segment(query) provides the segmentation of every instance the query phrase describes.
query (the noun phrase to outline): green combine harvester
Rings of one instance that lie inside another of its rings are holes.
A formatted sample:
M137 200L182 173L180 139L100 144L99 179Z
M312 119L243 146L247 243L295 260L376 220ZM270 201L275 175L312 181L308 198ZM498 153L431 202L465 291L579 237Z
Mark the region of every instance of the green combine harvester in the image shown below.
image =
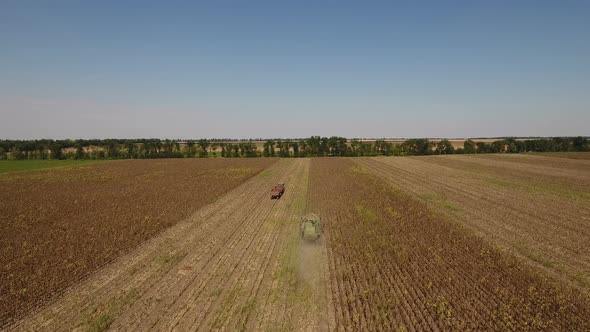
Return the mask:
M321 221L320 217L313 213L309 213L301 218L301 239L305 241L311 242L315 242L317 245L321 242L320 238L323 232Z

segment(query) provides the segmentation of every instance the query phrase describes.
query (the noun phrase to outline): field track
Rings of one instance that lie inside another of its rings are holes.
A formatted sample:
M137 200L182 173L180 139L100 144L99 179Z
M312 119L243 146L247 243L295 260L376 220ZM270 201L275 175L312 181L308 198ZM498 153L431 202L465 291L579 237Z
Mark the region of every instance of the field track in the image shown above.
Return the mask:
M290 329L297 327L310 330L327 328L327 306L313 307L326 302L323 298L326 293L321 287L325 277L321 261L326 253L320 248L314 249L310 263L299 258L298 219L306 209L309 160L297 159L280 161L233 190L216 202L199 210L191 217L179 223L113 263L82 284L72 288L60 299L11 327L15 330L64 330L94 328L108 326L114 330L184 330L241 329L245 330ZM275 182L286 182L288 190L281 200L270 200L269 190Z
M439 212L479 235L522 258L554 278L565 281L587 292L590 290L590 237L590 164L588 160L578 160L540 156L508 155L490 156L440 156L408 158L365 158L354 160L398 188L414 194Z

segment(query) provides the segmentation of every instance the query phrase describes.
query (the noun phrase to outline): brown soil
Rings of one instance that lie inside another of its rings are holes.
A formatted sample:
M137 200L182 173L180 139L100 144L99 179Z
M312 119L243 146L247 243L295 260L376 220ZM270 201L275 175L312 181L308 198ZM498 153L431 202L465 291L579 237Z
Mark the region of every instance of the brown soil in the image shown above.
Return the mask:
M393 185L416 195L430 207L512 253L556 279L563 280L587 292L590 288L590 232L588 228L590 217L590 168L585 160L571 160L529 155L507 156L441 156L406 158L383 158L359 159L358 162Z
M590 152L548 152L546 153L536 153L534 154L550 157L562 158L571 159L581 159L590 160Z
M112 260L188 216L200 207L208 204L273 163L276 159L195 159L187 160L175 159L171 160L136 160L109 162L74 168L43 170L0 175L0 203L0 281L0 327L15 318L21 317L33 308L52 300L69 286L86 277Z
M337 330L405 330L409 331L470 330L482 331L517 330L590 330L590 300L570 288L560 286L523 265L509 255L495 249L484 241L441 216L430 212L427 205L404 193L393 188L352 159L319 158L312 160L310 175L311 208L319 212L329 234L327 241L332 294Z
M300 277L298 232L299 218L306 208L309 160L282 160L228 193L217 201L198 210L195 214L148 241L77 286L71 288L61 299L11 326L16 330L94 329L131 330L289 330L307 328L317 330L323 328L317 314L310 315L303 306L314 299L320 304L325 291L314 294L306 293L311 283ZM287 191L280 200L270 200L270 189L278 182L286 182Z
M22 173L1 181L18 183L25 174L49 186L54 182L77 183L84 179L85 185L58 187L55 196L74 190L82 197L87 187L99 192L101 180L110 183L107 193L114 196L117 181L143 188L139 197L159 206L161 224L174 214L178 221L146 240L137 238L138 244L85 279L66 289L50 303L6 327L13 330L208 330L408 330L589 330L590 300L573 272L585 273L588 263L582 242L586 233L587 172L578 162L538 156L509 157L487 156L446 156L406 158L324 158L279 160L239 185L223 186L225 192L193 209L193 200L200 201L221 182L241 181L245 159L214 161L237 165L195 166L202 174L193 180L179 181L193 174L184 166L148 161L142 176L131 182L123 182L131 167L110 163L105 165L118 168L108 172L96 172L100 165L85 167L78 171L58 170L53 177ZM309 211L320 214L325 228L320 246L299 240L299 217ZM277 182L286 182L286 194L279 200L270 200L270 190ZM103 223L125 230L116 213ZM566 283L560 283L542 273L554 276L564 271ZM121 203L117 213L133 206L132 200ZM538 268L534 269L513 257L512 252ZM23 192L35 195L36 187L29 184ZM186 207L184 218L171 205ZM113 241L95 252L110 252ZM145 210L134 214L142 217L152 211L144 205ZM92 210L92 199L80 205ZM508 252L496 249L490 242L502 245ZM84 171L85 177L68 175ZM549 258L555 265L542 264ZM217 181L203 180L218 176Z

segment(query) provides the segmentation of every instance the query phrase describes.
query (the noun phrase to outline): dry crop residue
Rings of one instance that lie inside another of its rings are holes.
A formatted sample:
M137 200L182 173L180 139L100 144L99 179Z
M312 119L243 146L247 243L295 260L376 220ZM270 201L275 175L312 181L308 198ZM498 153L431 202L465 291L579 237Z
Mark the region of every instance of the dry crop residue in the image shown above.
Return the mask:
M590 161L530 155L476 155L472 156L441 156L357 159L357 162L398 188L413 193L434 209L485 238L489 241L515 254L547 275L570 284L590 294L590 230L588 226L590 219Z
M168 229L117 260L82 283L72 288L59 300L18 322L10 328L17 330L93 329L132 330L144 331L149 330L292 330L301 325L309 327L318 326L317 316L308 316L301 308L302 302L293 295L298 295L297 269L289 262L298 249L298 242L291 241L298 236L299 218L305 211L308 182L309 159L284 159L272 165L254 177L232 190L215 202L200 209L191 216ZM278 182L285 182L288 190L280 200L270 200L270 189Z
M193 213L198 208L208 204L273 163L276 159L182 159L164 160L142 160L116 161L80 167L23 172L0 175L0 244L0 326L25 314L32 309L55 298L69 286L82 279L122 254Z
M310 174L311 209L320 213L328 233L327 247L331 281L330 286L334 303L337 330L479 330L549 330L578 331L590 329L590 302L571 288L563 287L533 271L516 260L439 215L432 214L425 204L381 181L367 169L351 159L312 159Z
M534 153L537 155L552 157L571 159L579 159L590 160L590 152L548 152L544 153Z

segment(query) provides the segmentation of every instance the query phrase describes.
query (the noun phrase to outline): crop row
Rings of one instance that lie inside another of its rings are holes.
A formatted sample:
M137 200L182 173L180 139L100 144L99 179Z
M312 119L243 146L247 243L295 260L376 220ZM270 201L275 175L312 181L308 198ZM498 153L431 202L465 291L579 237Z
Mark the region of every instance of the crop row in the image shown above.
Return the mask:
M590 236L585 220L590 217L588 204L589 173L555 166L528 166L529 159L544 159L536 156L516 158L508 157L497 160L489 158L452 156L452 158L385 158L354 160L387 182L419 197L432 208L499 245L510 250L548 275L561 279L567 279L569 283L587 290L589 283L586 277L590 269L589 253L587 246ZM580 167L579 161L572 161L570 166Z
M57 169L0 175L2 209L0 213L0 326L24 315L33 308L54 299L69 286L87 277L106 264L193 213L196 209L212 202L235 186L256 174L275 160L213 160L198 160L118 161L77 168Z
M337 328L341 330L425 330L531 330L546 329L569 330L589 330L590 324L584 317L590 317L590 305L588 300L569 289L547 280L470 233L428 210L427 206L402 192L393 189L363 168L349 160L313 159L310 173L310 203L321 215L326 225L328 253Z

